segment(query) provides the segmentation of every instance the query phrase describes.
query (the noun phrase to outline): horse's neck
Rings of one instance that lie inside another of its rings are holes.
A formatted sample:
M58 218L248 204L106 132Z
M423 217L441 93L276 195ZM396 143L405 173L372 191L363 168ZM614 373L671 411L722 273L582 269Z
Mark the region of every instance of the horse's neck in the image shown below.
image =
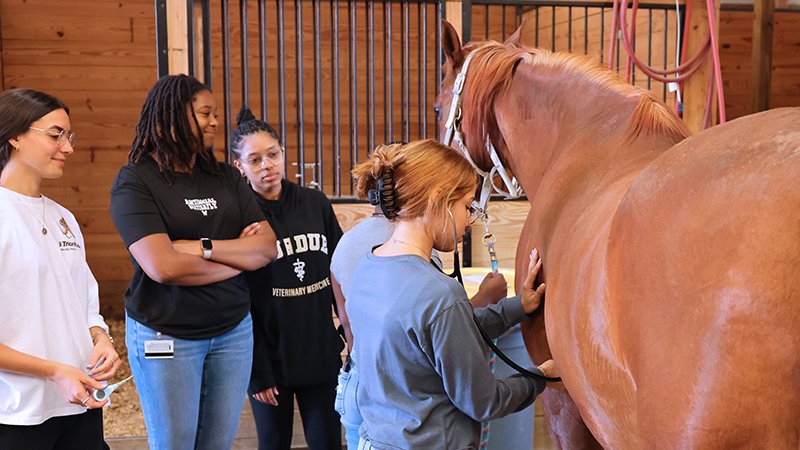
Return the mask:
M537 216L538 234L544 239L558 226L569 227L590 209L606 208L610 219L624 192L636 176L655 158L675 143L675 139L664 136L646 135L631 139L629 135L629 126L639 99L611 91L603 91L580 80L538 74L529 70L520 70L507 94L497 100L496 107L498 121L506 148L502 152L529 198Z

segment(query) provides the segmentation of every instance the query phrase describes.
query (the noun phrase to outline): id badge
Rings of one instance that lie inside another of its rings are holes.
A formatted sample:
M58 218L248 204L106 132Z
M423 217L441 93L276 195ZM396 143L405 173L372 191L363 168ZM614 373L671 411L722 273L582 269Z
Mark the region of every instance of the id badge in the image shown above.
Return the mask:
M157 333L157 339L144 341L144 355L146 359L172 359L174 356L174 341L170 339L169 340L163 339L165 340L160 339L161 333Z

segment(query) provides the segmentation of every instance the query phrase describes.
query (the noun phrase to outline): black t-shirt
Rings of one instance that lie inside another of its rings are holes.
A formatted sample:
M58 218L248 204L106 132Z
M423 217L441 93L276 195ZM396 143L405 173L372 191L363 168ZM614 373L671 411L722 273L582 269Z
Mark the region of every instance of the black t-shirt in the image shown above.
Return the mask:
M148 156L135 163L129 163L121 169L112 186L110 212L116 227L127 247L149 234L167 233L171 240L198 240L205 237L212 239L235 239L246 225L259 221L264 221L264 217L244 180L236 170L220 162L221 174L210 174L196 166L191 173L175 173L173 184L169 184L154 160ZM205 339L221 335L234 328L247 314L250 308L248 287L243 274L223 281L202 286L184 286L161 284L147 276L135 259L131 258L135 273L125 294L126 311L130 317L146 326L168 335L186 339Z
M334 327L332 319L333 292L330 283L330 259L342 233L329 200L323 193L283 180L280 198L275 201L266 200L255 193L258 202L277 238L278 258L262 269L246 273L251 290L255 342L253 368L249 392L254 393L276 385L300 386L335 382L341 362L340 353L344 345Z

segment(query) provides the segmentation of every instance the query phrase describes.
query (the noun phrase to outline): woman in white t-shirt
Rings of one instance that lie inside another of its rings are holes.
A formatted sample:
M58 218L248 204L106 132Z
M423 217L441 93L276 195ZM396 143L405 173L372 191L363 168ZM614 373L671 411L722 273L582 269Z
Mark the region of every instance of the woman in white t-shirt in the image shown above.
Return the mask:
M70 212L41 193L42 180L62 177L66 159L74 152L75 136L71 129L68 108L57 99L45 93L26 89L13 89L0 93L0 448L51 449L108 449L103 438L102 408L108 401L96 402L91 393L116 374L120 361L103 318L99 313L98 286L86 262L84 241L77 222Z

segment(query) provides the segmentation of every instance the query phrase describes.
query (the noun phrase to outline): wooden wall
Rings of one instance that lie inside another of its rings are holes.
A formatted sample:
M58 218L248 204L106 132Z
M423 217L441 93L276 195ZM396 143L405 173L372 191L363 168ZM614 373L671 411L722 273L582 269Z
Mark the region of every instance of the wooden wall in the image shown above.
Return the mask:
M119 168L125 161L141 105L148 90L156 80L154 4L152 0L0 0L0 84L1 88L28 87L44 90L58 96L71 107L73 127L78 134L78 150L69 160L64 178L46 184L45 193L75 213L86 237L89 262L100 283L103 311L112 316L121 314L121 297L131 274L128 255L114 228L108 213L110 185ZM748 110L752 12L723 11L720 19L723 72L730 118L746 114ZM800 14L777 12L776 16L772 106L800 105ZM503 202L491 206L496 210L495 233L499 235L498 252L503 267L512 267L516 239L529 206L521 202ZM346 229L372 210L368 205L336 205L336 211ZM287 86L288 131L296 124L294 86ZM214 86L218 103L222 106L220 60L215 58ZM476 239L473 254L475 265L488 265L485 250ZM252 90L257 90L257 60L250 59ZM475 13L473 36L483 39L479 25L486 22ZM359 54L364 55L364 25L359 25ZM500 26L503 15L491 15L490 22L492 31ZM309 39L311 16L305 15L303 39ZM341 136L346 137L350 131L348 122L339 123ZM328 103L324 131L330 134L331 126ZM382 122L377 125L377 142L384 141ZM394 30L400 29L400 10L394 13ZM345 33L347 16L340 13L341 32ZM506 12L507 29L513 31L513 17ZM357 129L364 156L364 128ZM382 92L378 90L376 109L381 114ZM312 92L312 77L305 80L305 88ZM420 126L412 119L412 139ZM393 96L400 96L400 88L392 84ZM311 52L306 52L306 66L311 67ZM224 148L224 138L220 135L216 148ZM219 19L211 24L216 33L220 28ZM324 78L324 89L330 90L330 78ZM432 102L433 84L429 79L427 84ZM269 104L271 117L275 117L276 105ZM219 14L218 2L212 2L215 15ZM240 91L238 80L234 79L234 91ZM330 151L330 138L326 138L325 150ZM238 33L234 16L232 34ZM376 9L376 21L381 20L380 9ZM347 61L345 53L340 55L343 66ZM343 96L347 93L344 81L341 86ZM500 39L500 35L493 31L491 38ZM310 124L313 118L307 114L305 118ZM221 45L217 36L213 45ZM314 127L306 124L306 132Z

